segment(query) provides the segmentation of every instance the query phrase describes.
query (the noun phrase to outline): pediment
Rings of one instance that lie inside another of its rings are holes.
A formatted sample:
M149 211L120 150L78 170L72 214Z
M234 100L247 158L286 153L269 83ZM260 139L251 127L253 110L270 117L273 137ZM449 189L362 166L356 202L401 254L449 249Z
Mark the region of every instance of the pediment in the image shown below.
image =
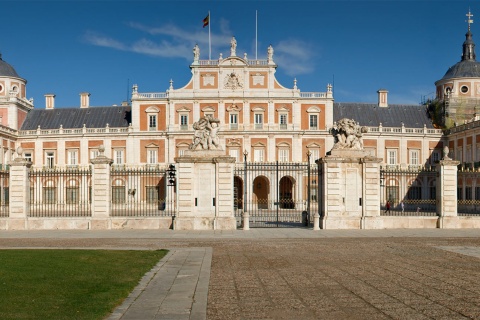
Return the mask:
M158 113L160 111L157 107L153 106L149 106L145 111L147 113Z
M254 148L256 147L259 148L263 148L267 145L261 142L258 142L252 145L253 149Z
M216 109L214 107L210 106L207 106L201 109L201 111L205 113L206 112L215 112Z
M285 142L282 142L278 144L275 146L278 148L289 148L290 146L289 144Z
M313 106L307 109L308 114L309 113L317 113L321 112L321 109L317 106Z
M308 144L306 147L310 149L321 148L321 146L319 144L315 143L310 143L312 144Z
M177 113L181 113L190 112L192 111L188 108L184 106L176 110Z
M253 112L265 112L265 108L263 107L262 107L256 106L258 107L254 107L250 110Z
M232 104L225 109L229 112L239 112L243 109L242 108L234 104Z
M146 144L145 148L158 148L158 145L154 143L151 143L147 145Z
M290 112L290 109L289 109L285 107L281 107L275 110L278 112Z
M235 56L231 56L223 60L219 63L219 66L246 66L248 65L247 61L239 57Z

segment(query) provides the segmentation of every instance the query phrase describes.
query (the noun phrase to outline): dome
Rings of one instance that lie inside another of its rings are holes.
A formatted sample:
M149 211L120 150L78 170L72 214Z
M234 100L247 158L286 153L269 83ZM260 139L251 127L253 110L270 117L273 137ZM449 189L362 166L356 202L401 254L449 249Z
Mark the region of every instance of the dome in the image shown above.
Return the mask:
M20 78L20 77L12 66L6 62L2 60L1 53L0 56L0 77L9 77Z
M442 80L457 78L480 78L480 62L472 60L465 60L459 62L453 66L449 68L443 77Z

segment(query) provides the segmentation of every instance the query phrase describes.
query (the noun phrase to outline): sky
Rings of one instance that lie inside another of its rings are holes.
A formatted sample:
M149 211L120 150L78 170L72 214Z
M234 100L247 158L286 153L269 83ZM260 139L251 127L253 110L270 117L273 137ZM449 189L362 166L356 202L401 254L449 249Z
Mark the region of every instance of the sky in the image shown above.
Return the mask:
M132 84L137 84L139 92L166 92L172 79L174 88L181 88L187 84L191 77L190 65L193 60L192 49L196 43L200 48L200 59L209 59L209 27L203 28L203 19L210 13L211 57L216 60L222 52L224 58L230 54L230 37L235 36L237 43L237 55L242 56L246 52L249 59L266 59L268 45L273 45L274 61L278 65L275 76L284 87L292 88L295 79L301 92L325 92L328 84L333 84L335 102L377 102L377 89L389 90L388 100L389 104L418 104L425 99L434 97L435 81L441 79L449 67L460 61L467 28L466 15L470 9L473 15L472 33L474 41L480 45L480 3L476 1L437 0L423 1L353 1L278 1L274 0L240 1L120 1L116 0L82 1L53 0L49 1L0 0L1 15L0 48L3 60L12 65L20 76L27 80L27 98L34 98L35 108L45 108L45 94L56 94L55 107L79 107L80 92L90 92L90 106L106 106L118 104L130 98Z

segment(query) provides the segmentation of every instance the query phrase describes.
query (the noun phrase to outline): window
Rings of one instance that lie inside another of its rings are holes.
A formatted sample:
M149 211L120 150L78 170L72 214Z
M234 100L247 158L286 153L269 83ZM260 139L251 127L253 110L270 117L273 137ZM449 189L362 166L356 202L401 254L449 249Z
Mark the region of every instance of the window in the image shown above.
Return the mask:
M254 149L254 162L263 162L264 160L264 150L262 149Z
M415 186L413 185L409 187L407 197L410 200L420 200L421 198L421 187L419 186Z
M112 203L125 203L125 187L123 186L112 186Z
M461 88L461 92L463 93L467 93L469 90L470 89L466 86L462 86Z
M480 187L475 187L475 200L480 200Z
M439 162L440 158L439 153L438 151L433 151L431 154L431 164L434 165Z
M27 161L32 162L32 153L30 152L25 152L24 155L24 159Z
M233 156L238 163L239 159L238 160L239 153L239 149L229 149L229 154L232 158Z
M46 152L46 159L45 166L50 169L53 169L55 165L55 156L54 152Z
M231 113L230 116L230 129L233 130L237 130L238 128L238 114L234 113Z
M261 113L257 113L255 114L254 115L254 121L255 129L263 129L263 114Z
M465 188L465 200L472 200L472 195L473 197L472 191L472 187L469 186Z
M157 115L150 115L148 116L149 120L149 131L156 131L157 129Z
M457 151L457 158L455 160L462 162L463 162L463 150L462 148L458 148Z
M69 204L74 204L78 203L79 199L79 188L75 186L71 187L67 187L66 190L66 203Z
M98 150L99 149L94 149L90 150L90 159L94 159L98 157L100 154Z
M319 149L317 148L313 148L308 150L311 153L310 158L310 164L315 164L315 161L319 159Z
M155 149L147 149L147 163L150 164L156 164L157 162L157 157L158 151Z
M283 148L278 150L278 161L281 162L288 162L289 160L289 149L285 149Z
M471 151L471 147L469 146L468 145L466 149L465 162L469 163L472 162Z
M56 187L44 187L43 190L43 202L46 204L52 204L56 203Z
M287 129L287 114L285 113L281 113L283 114L279 114L279 119L280 129L283 130Z
M419 157L419 150L410 150L410 165L414 166L418 166L420 164Z
M180 148L182 149L178 149L178 156L184 156L185 155L185 151L188 149Z
M434 186L430 186L429 191L429 199L431 200L435 200L436 198L436 187Z
M147 203L157 203L159 199L159 188L156 186L146 186L146 199Z
M318 128L318 115L314 114L310 114L309 117L309 129L312 130L317 130Z
M457 200L463 200L463 196L462 189L461 187L457 187Z
M114 164L118 165L120 164L124 164L124 153L123 149L115 149L114 152Z
M387 165L396 165L397 163L397 150L389 149L387 151Z
M187 114L184 114L180 115L180 130L188 130L188 116Z
M67 154L68 154L67 164L70 165L77 165L78 163L78 151L76 150L68 150Z
M390 201L392 205L398 203L399 195L399 187L397 186L386 186L386 200Z

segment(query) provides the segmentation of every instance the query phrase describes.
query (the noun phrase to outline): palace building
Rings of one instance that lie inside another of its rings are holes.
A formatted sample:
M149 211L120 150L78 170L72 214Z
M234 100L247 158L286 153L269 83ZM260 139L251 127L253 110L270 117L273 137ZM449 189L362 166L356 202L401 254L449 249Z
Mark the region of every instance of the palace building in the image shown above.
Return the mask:
M388 104L388 90L378 89L378 101L374 103L351 103L335 102L332 85L325 83L324 90L317 92L302 92L294 79L292 84L280 83L275 76L277 68L273 46L267 47L267 60L250 60L246 54L238 57L233 40L228 56L212 60L200 60L200 48L195 46L190 66L191 80L176 89L172 81L166 92L144 92L136 85L132 86L131 101L115 106L91 106L89 92L80 93L79 108L64 108L55 105L55 94L45 94L45 107L33 106L33 101L26 99L27 81L19 76L13 67L0 57L0 163L4 171L19 156L32 163L31 170L87 170L100 155L112 160L111 169L118 171L139 168L166 168L187 154L194 137L195 123L204 116L219 120L222 149L241 167L246 162L259 165L314 162L329 155L336 141L332 132L340 119L352 119L367 129L363 136L363 148L369 156L380 159L381 168L391 170L421 170L434 168L442 157L444 147L449 147L451 157L471 166L480 161L480 114L476 108L480 92L480 68L475 59L475 48L469 22L461 61L449 69L443 78L435 83L437 95L434 106ZM271 195L296 202L289 207L301 210L305 209L306 190L303 182L289 175L289 193L282 189L275 191L275 182L265 174L260 174ZM79 195L55 189L54 194L45 191L30 199L32 203L48 202L69 199L86 201L93 196L86 191ZM113 202L125 201L130 196L146 199L153 196L141 196L142 191L122 186L118 179L111 182ZM408 200L409 188L392 192L394 186L387 183L388 197L398 206L403 199ZM245 190L240 187L243 177L237 176L235 198L241 198ZM446 124L453 119L456 124L445 131L439 127L438 123ZM36 185L32 179L30 189L49 187L46 181ZM163 184L155 199L168 197ZM321 201L313 190L308 200ZM4 190L2 199L9 198ZM430 192L427 198L432 199L434 193ZM242 208L241 202L234 208ZM419 193L415 199L424 197ZM22 154L16 152L19 146Z

